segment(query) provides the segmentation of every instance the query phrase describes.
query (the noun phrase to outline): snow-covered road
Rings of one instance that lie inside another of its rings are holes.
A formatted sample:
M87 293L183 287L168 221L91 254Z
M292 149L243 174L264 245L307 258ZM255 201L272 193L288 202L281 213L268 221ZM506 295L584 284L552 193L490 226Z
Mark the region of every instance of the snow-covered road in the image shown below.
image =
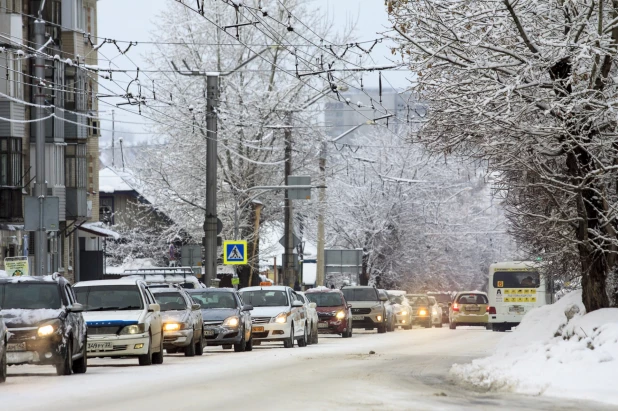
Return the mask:
M370 332L358 332L350 340L332 336L320 337L320 345L304 348L284 349L277 345L256 347L253 352L239 353L218 348L208 348L203 357L187 358L181 355L166 355L164 365L139 368L136 360L91 359L87 375L57 377L52 367L10 367L7 383L0 386L0 410L43 410L47 411L120 410L277 410L281 409L324 410L358 409L377 410L501 410L548 409L574 410L611 409L597 404L501 393L484 393L454 383L448 372L453 363L462 363L490 353L503 335L479 329L416 329L380 335Z

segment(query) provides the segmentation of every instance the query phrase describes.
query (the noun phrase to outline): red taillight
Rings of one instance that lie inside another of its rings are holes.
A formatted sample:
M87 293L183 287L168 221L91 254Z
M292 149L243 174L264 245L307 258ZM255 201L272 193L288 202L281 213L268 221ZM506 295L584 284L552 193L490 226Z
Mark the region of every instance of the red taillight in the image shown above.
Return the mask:
M487 309L488 313L491 314L496 314L496 308L491 306L488 306Z
M452 306L453 311L459 311L460 309L457 303L454 303Z

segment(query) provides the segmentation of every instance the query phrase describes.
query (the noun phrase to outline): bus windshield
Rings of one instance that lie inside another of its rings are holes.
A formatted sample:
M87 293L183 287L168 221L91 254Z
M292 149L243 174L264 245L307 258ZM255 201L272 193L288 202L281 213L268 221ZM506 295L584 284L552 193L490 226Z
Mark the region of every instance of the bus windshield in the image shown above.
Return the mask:
M538 272L530 271L499 271L494 273L493 278L493 288L538 288L540 285L540 276Z

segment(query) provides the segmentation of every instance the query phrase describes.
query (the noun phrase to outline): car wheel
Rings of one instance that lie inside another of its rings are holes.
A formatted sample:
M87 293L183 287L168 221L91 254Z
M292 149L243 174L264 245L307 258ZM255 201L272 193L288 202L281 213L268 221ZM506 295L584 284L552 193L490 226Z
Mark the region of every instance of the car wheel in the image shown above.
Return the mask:
M382 324L377 327L377 331L379 334L384 333L386 333L387 329L386 328L386 324Z
M456 323L452 322L450 322L449 325L449 329L454 330L455 330L457 326Z
M313 331L311 341L312 344L318 344L319 340L319 335L317 327L317 322Z
M246 344L245 351L252 351L253 349L253 345L252 334Z
M197 356L201 356L203 355L204 345L204 336L203 329L200 333L200 335L198 341L195 345L196 354Z
M192 341L189 345L184 348L184 355L187 357L194 357L196 354L196 346L195 346ZM195 334L195 329L194 332Z
M298 346L301 347L306 347L308 344L308 337L307 328L307 324L305 324L304 330L304 334L302 338L298 340Z
M0 383L4 383L6 381L7 373L7 368L6 347L6 343L5 345L5 349L3 354L1 358L0 359Z
M492 330L492 324L489 323L485 325L486 329L487 330Z
M393 322L392 320L389 324L388 328L387 329L388 332L394 332L395 330L394 320Z
M284 341L284 347L287 348L293 348L294 346L295 341L294 336L294 325L293 323L291 324L290 335L288 339Z
M234 344L234 351L237 352L244 352L246 349L246 341L244 336L244 332L242 332L241 342Z
M158 364L163 364L164 355L163 340L163 333L161 333L160 345L160 349L159 352L155 353L152 354L152 363L155 364L160 365Z
M56 365L56 371L58 376L64 376L71 375L73 363L72 358L72 338L70 335L67 339L67 341L64 352L64 357L61 363Z
M148 344L148 353L144 354L138 356L139 365L142 366L148 366L152 364L152 337L150 334Z
M82 351L82 358L79 359L73 362L73 367L72 369L75 374L81 374L86 373L87 369L87 337L84 337L84 341Z
M442 328L442 326L443 326L441 322L437 324L436 323L436 328Z

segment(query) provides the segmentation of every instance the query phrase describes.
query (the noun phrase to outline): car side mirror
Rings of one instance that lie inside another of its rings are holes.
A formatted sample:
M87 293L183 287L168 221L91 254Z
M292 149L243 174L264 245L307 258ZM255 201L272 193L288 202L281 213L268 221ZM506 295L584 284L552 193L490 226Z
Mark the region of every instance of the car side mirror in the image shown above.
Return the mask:
M380 301L384 302L388 301L388 298L384 296L380 296L379 299Z
M84 307L82 304L78 303L75 303L68 307L68 311L71 312L75 313L79 313L84 311Z
M309 305L310 308L315 309L317 306L318 305L314 302L311 302Z
M160 310L160 305L158 304L149 304L148 309L149 312L159 312Z
M193 305L192 303L192 307L191 305L193 311L200 310L201 306L200 304L194 303Z
M242 307L241 311L245 312L248 311L252 311L254 307L252 305L248 305L248 304Z
M352 305L351 304L347 304L347 308L350 309L352 308Z
M305 305L301 302L299 301L295 301L292 303L292 307L302 307Z

